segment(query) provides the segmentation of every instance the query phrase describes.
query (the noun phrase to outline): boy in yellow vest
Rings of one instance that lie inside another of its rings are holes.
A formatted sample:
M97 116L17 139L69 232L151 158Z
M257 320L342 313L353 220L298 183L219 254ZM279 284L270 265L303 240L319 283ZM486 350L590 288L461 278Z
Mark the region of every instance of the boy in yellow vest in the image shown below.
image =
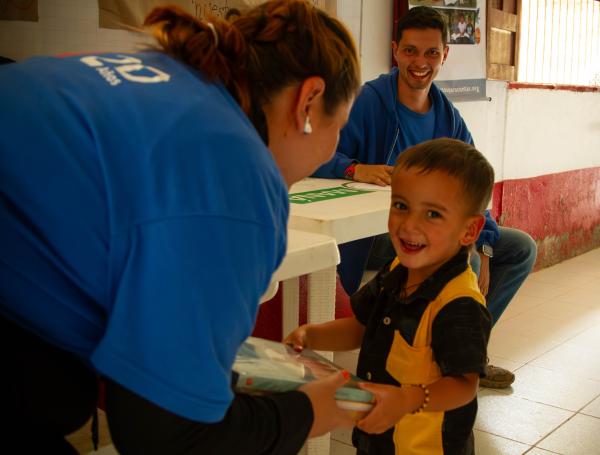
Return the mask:
M486 348L491 328L491 318L468 260L469 250L476 240L484 224L484 212L491 196L495 174L488 161L473 146L454 139L435 139L410 148L400 155L392 176L391 203L388 226L397 257L350 298L355 316L316 325L303 325L283 340L299 348L338 351L360 348L357 375L370 382L361 383L361 387L372 392L377 400L371 413L358 422L353 434L353 442L360 454L473 454L473 427L477 410L476 394L479 378L485 372Z

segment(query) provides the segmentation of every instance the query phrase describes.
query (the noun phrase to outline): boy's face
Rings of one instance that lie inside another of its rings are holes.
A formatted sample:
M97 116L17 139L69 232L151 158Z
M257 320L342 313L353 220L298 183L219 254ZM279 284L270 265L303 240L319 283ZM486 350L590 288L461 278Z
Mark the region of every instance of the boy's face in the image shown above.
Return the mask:
M410 269L413 279L424 280L459 251L461 247L475 242L484 224L484 215L470 215L461 184L457 179L441 171L437 171L421 174L419 168L399 169L394 172L392 179L392 198L388 224L390 237L401 264Z

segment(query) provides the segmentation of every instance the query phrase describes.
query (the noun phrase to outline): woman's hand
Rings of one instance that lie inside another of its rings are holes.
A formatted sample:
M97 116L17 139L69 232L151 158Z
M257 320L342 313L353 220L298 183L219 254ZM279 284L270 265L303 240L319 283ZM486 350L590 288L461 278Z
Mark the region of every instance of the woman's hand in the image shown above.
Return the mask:
M283 341L284 344L292 345L293 349L299 352L306 348L311 348L309 338L307 332L309 327L308 323L297 328L285 337Z
M350 374L346 371L333 374L325 378L311 382L301 387L299 390L305 393L309 398L313 408L314 418L309 437L310 438L325 434L334 429L340 427L350 428L354 426L354 422L348 413L338 407L335 398L335 391L349 381Z
M393 166L379 165L357 164L355 168L355 171L353 179L359 182L370 183L382 186L386 186L391 184L391 175L393 171Z
M368 383L360 383L360 387L373 393L375 400L375 405L368 415L357 423L357 427L367 433L376 434L380 434L386 431L392 427L406 414L419 407L418 397L412 387L405 388L391 385Z

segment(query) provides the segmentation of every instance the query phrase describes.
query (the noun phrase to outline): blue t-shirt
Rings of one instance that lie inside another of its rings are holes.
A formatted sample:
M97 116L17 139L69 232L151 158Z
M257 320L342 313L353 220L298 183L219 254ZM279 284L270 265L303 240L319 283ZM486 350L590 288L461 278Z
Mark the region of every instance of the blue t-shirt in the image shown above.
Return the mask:
M405 150L404 144L419 144L428 140L434 137L436 113L435 106L432 104L429 110L424 114L413 111L397 100L395 104L397 116L400 120L398 124L398 137L393 151L387 164L393 166L400 154Z
M147 53L34 59L0 68L0 301L0 313L48 341L89 361L98 371L167 410L193 420L212 422L221 420L231 400L230 369L239 344L252 332L260 297L285 253L288 206L287 188L266 146L227 90L219 84L207 83L197 71L163 54Z

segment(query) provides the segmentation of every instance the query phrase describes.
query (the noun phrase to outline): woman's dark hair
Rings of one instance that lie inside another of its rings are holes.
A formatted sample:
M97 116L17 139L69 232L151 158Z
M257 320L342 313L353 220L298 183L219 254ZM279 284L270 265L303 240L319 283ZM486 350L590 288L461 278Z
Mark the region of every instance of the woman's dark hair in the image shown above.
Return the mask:
M0 65L12 63L15 63L15 60L11 59L6 57L0 56Z
M304 0L272 0L245 11L227 21L213 17L201 21L177 7L158 7L146 17L145 26L154 26L154 34L164 52L198 69L209 80L220 80L248 115L264 138L266 125L262 107L283 88L312 76L321 76L327 85L323 96L325 113L332 115L342 102L350 101L356 94L360 86L360 72L355 44L349 32L342 23Z
M403 31L407 29L437 29L441 31L443 45L447 45L448 26L446 21L440 12L433 8L426 6L418 6L411 9L399 19L397 27L397 43L401 40Z
M458 140L446 138L440 138L421 143L402 152L396 162L396 169L407 169L414 168L418 169L423 173L438 171L445 173L457 179L463 187L463 192L468 203L470 212L477 214L484 212L491 198L494 182L494 170L486 158L473 146Z

